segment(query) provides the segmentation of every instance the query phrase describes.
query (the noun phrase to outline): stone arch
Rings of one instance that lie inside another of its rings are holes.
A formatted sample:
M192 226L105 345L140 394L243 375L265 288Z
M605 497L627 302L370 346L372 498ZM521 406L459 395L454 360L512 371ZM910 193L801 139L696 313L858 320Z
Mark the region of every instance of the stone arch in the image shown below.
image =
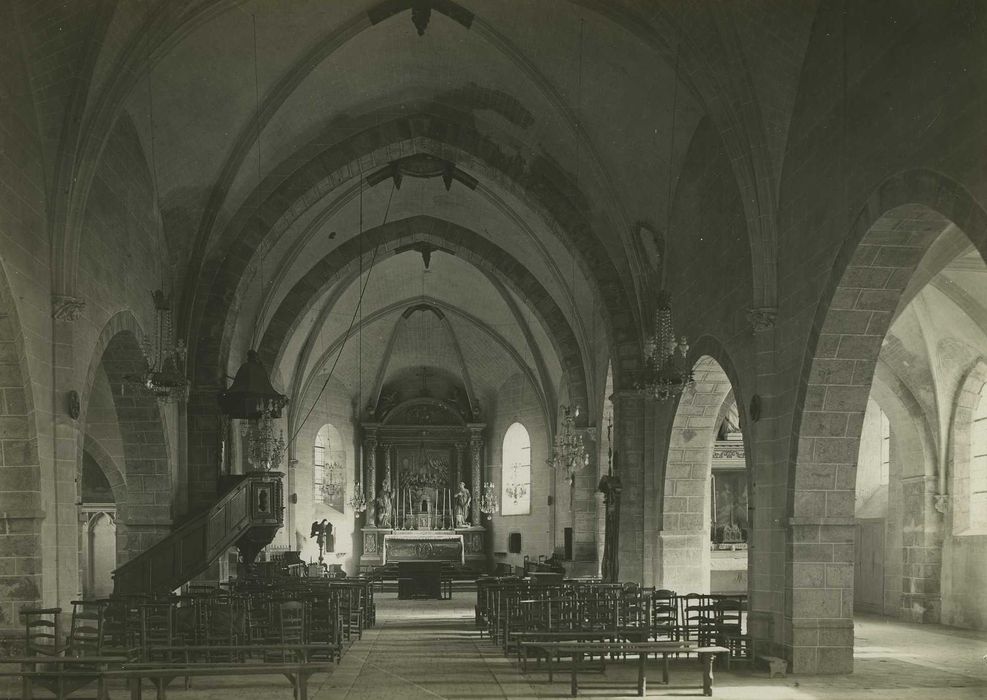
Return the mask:
M695 387L685 391L678 400L669 430L668 445L661 496L660 565L660 586L683 594L692 592L705 593L710 592L709 493L714 444L722 406L735 387L727 372L717 359L703 352L703 347L714 351L716 344L708 338L697 343L697 359L693 367ZM742 411L739 399L738 410Z
M87 418L90 400L98 371L103 370L109 383L122 443L123 471L114 476L111 485L123 482L125 487L120 494L114 489L117 500L117 534L118 562L122 563L150 547L170 530L172 491L169 451L163 419L157 399L133 384L132 378L141 374L147 364L138 339L143 335L135 317L127 310L116 314L106 323L97 340L89 367L81 417L84 426Z
M41 606L44 579L47 589L54 590L54 557L42 557L42 526L44 515L35 405L24 345L23 333L16 306L3 266L0 264L0 466L0 509L4 516L0 524L0 556L7 565L0 573L0 631L15 629L21 632L20 609Z
M126 502L127 492L127 486L125 478L116 461L96 438L86 433L83 440L83 452L90 454L102 472L113 493L114 501L118 505Z
M971 510L971 500L970 477L972 469L972 431L974 415L984 387L987 382L987 362L981 357L966 374L961 383L955 401L947 454L947 474L952 512L952 530L954 534L961 534L976 529L982 531L982 526L977 528L977 520Z
M874 190L856 219L835 260L831 277L818 305L807 344L793 422L788 481L788 577L793 588L786 600L786 651L796 672L851 672L853 663L853 596L854 488L860 429L882 343L907 283L926 251L950 221L963 230L983 256L987 253L987 216L965 189L932 170L916 170L894 175Z
M304 146L275 169L230 220L218 245L219 255L205 265L194 290L186 299L193 372L197 384L210 384L221 374L228 348L224 347L223 333L240 283L255 251L265 247L265 239L293 207L307 208L314 198L354 175L360 163L354 159L379 154L381 166L388 160L389 147L406 143L418 150L417 142L433 139L447 148L452 158L472 157L470 169L482 171L485 178L507 189L540 213L549 230L574 250L587 277L596 281L594 293L601 299L614 356L623 358L614 369L619 383L627 383L630 374L639 364L641 338L636 321L637 306L629 297L625 281L609 256L599 254L603 240L590 226L585 212L588 202L567 175L546 162L527 163L487 135L481 133L448 108L437 105L418 105L408 116L379 122L346 142L323 147L318 139Z

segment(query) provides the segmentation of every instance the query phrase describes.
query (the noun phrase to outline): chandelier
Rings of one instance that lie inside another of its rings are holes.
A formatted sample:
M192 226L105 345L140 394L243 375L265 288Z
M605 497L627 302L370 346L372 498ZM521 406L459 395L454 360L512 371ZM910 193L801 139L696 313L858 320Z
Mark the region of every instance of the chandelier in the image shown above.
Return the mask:
M286 446L283 431L279 430L275 436L275 419L272 412L269 408L264 410L260 418L256 420L249 421L243 431L247 441L247 453L248 461L256 470L269 471L275 471L280 467Z
M512 466L514 478L514 482L505 488L506 495L510 497L515 504L527 494L528 488L526 484L522 483L517 480L517 473L521 465L515 462Z
M360 481L356 481L354 485L354 491L347 504L357 513L361 513L367 510L368 504Z
M187 400L189 383L185 376L185 365L187 350L182 340L174 340L172 316L169 300L160 289L151 294L154 300L156 319L154 337L142 337L141 346L145 366L140 375L128 375L125 380L130 384L143 387L158 399L165 402Z
M336 461L323 466L324 479L321 485L321 490L324 497L332 499L338 495L343 491L344 485L341 478L342 468Z
M483 489L480 500L479 509L489 520L493 513L497 511L498 505L497 498L494 489L494 484L491 482L484 482Z
M576 432L575 421L579 414L579 408L572 409L564 405L560 407L562 411L562 421L561 430L556 434L551 458L546 460L548 465L558 472L564 471L569 479L573 481L575 473L587 466L590 460L583 441L583 437Z
M689 345L684 335L676 339L672 324L670 296L664 290L659 296L655 313L653 334L646 344L644 361L645 368L636 387L647 395L662 401L678 396L686 388L693 384L692 370L688 363Z

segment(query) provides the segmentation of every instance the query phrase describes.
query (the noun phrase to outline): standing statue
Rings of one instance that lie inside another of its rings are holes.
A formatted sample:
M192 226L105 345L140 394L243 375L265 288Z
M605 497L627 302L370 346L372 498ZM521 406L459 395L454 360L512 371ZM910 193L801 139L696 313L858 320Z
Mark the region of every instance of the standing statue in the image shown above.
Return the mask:
M468 518L469 508L472 499L469 491L466 487L464 482L460 482L459 487L455 494L455 509L454 514L456 527L465 527L469 526Z
M319 562L323 562L323 554L326 548L328 539L332 534L332 525L326 518L321 521L315 521L312 523L310 537L315 537L319 550Z
M377 508L376 519L377 527L384 528L389 528L393 527L393 504L391 496L391 492L390 483L385 480L379 493L376 499Z

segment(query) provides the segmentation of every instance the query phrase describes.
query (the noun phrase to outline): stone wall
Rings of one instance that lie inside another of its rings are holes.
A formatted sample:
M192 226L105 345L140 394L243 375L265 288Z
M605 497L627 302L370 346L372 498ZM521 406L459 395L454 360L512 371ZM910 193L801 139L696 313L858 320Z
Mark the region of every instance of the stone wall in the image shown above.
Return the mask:
M346 554L342 558L330 553L325 555L326 564L340 563L349 575L359 574L359 555L362 544L354 533L365 521L366 516L355 516L348 502L354 491L355 482L360 472L357 465L362 457L362 446L358 444L354 428L353 407L347 399L348 390L334 379L320 398L318 394L322 382L290 408L299 421L311 408L311 413L302 425L291 427L291 434L298 432L289 446L289 456L294 462L293 466L282 465L281 471L286 473L286 512L285 527L277 534L274 544L300 550L303 561L315 561L318 557L318 548L314 538L309 538L311 522L328 518L334 529L335 552ZM320 428L329 422L339 433L342 445L330 445L330 451L344 450L346 454L345 470L346 484L344 512L340 512L313 497L313 452L316 436ZM297 494L297 502L291 504L292 494ZM368 500L372 496L365 491ZM291 436L286 432L285 440Z
M534 389L525 378L515 373L501 385L487 416L487 436L486 455L490 466L486 478L493 483L499 502L503 499L502 489L503 471L503 437L513 422L520 422L528 432L530 442L531 472L530 511L528 515L502 516L498 511L487 523L491 529L490 542L494 565L503 564L521 568L525 556L536 562L540 554L548 558L553 552L552 526L557 519L566 526L572 526L573 513L561 505L561 499L557 499L554 506L549 503L554 496L552 485L555 475L545 462L550 454L550 439L543 410ZM508 535L512 532L522 532L522 549L520 553L509 553L508 548ZM588 514L595 515L595 510L588 511L580 500L576 514L578 524L583 524L582 516ZM576 541L581 544L587 541L594 542L593 536L580 530L576 534ZM503 557L496 553L507 553Z

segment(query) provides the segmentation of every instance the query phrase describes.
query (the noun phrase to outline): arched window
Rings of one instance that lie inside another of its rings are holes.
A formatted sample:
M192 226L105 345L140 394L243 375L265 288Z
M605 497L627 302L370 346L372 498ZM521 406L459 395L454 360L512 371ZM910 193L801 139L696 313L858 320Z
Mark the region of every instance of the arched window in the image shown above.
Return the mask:
M502 452L502 483L501 514L507 516L529 514L531 501L531 474L530 441L527 430L519 423L513 423L505 433Z
M970 490L970 515L971 525L978 528L987 527L987 383L981 388L979 398L973 416L971 435L971 454L969 478Z
M342 511L344 499L345 483L344 473L345 451L340 450L341 440L338 431L330 424L326 424L321 427L316 436L313 447L313 503L328 505Z

